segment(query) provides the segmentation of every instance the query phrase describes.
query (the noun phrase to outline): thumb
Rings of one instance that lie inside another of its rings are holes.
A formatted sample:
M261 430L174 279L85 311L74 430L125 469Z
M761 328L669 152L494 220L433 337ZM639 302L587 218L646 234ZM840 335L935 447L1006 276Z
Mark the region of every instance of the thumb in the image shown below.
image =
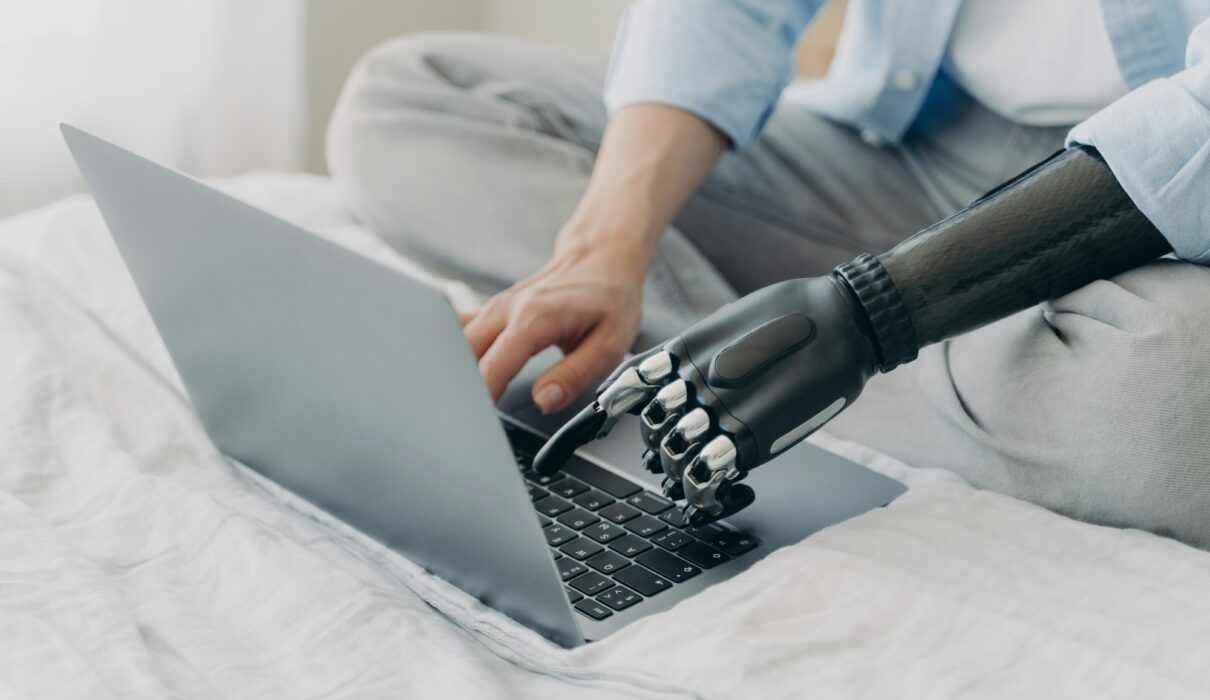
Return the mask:
M559 362L546 371L535 383L533 389L533 400L543 414L549 415L563 409L573 400L587 389L592 382L604 376L625 357L625 350L603 329L597 328Z

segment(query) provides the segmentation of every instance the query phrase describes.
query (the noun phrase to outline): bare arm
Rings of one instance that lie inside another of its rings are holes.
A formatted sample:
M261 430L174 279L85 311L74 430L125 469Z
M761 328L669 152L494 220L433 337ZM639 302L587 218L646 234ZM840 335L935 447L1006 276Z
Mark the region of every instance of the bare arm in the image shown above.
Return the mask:
M615 242L641 250L649 257L663 231L722 155L727 145L725 137L710 125L686 111L661 105L637 105L620 110L607 126L593 173L581 202L559 238L559 248L571 243L607 244Z
M661 234L725 151L728 142L721 132L687 111L660 105L634 105L618 111L607 126L594 170L581 202L557 236L553 259L537 273L492 298L481 311L468 320L465 331L493 397L498 399L505 387L531 357L551 345L560 347L566 356L534 384L534 399L545 413L556 411L619 363L637 335L641 312L642 284Z

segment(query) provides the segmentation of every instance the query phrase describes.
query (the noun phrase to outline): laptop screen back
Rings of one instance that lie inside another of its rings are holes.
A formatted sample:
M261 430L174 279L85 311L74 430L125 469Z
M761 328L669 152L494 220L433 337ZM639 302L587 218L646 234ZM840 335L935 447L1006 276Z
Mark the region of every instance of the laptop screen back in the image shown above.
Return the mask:
M200 183L65 125L64 134L209 435L221 450L489 604L567 646L583 642L496 415L449 303L435 290Z

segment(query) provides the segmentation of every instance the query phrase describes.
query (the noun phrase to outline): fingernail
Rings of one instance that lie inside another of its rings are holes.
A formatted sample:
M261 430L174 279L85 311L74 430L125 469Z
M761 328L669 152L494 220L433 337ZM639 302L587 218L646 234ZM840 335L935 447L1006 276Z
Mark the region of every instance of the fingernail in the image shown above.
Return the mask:
M557 410L562 403L564 398L564 391L560 385L552 382L539 390L534 398L535 402L543 414L549 414Z

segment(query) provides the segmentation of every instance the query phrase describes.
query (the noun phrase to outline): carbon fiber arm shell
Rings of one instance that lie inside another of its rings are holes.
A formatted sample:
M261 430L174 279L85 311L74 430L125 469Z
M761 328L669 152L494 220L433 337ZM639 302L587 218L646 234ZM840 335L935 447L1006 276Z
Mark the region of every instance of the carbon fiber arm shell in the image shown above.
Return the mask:
M1111 277L1160 257L1171 250L1167 241L1133 204L1099 154L1090 147L1076 147L1061 152L991 192L958 213L914 235L879 258L901 296L920 347L952 337L1079 288L1095 280Z

